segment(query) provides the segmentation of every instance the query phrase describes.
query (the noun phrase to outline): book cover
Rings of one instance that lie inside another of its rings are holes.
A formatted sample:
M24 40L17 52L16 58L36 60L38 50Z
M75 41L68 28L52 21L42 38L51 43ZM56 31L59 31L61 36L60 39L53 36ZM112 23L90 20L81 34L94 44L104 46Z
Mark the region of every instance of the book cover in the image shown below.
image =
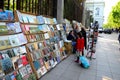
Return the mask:
M23 22L23 17L21 13L17 10L16 11L20 22Z
M26 50L25 46L20 46L22 47L13 48L13 51L16 56L26 53L27 53Z
M26 67L23 67L19 69L19 71L22 77L25 77L28 73L26 69Z
M28 23L28 19L27 16L23 16L22 14L23 21L24 23Z
M54 24L57 24L57 22L56 18L53 18Z
M28 64L28 61L26 56L24 55L21 56L22 63L24 66Z
M37 71L37 75L39 79L41 76L41 72L39 68Z
M18 38L17 35L12 35L8 37L10 41L10 44L13 46L18 46L20 43Z
M28 65L27 63L26 68L28 73L32 73L32 69L29 63Z
M0 49L4 49L2 48L6 47L6 45L4 41L5 40L0 40Z
M45 22L43 16L37 16L37 20L39 24L44 24Z
M26 37L25 37L23 33L21 33L17 35L18 41L19 39L19 44L23 44L27 43Z
M38 50L38 46L37 43L33 43L35 50Z
M61 30L60 29L59 23L58 25L56 25L57 30Z
M38 44L38 48L41 49L43 48L43 45L40 41Z
M8 33L8 30L6 25L0 25L0 34Z
M44 64L43 59L41 57L39 60L41 66L45 65Z
M36 70L38 70L40 68L40 64L39 61L34 61L33 63Z
M45 62L44 61L46 69L49 70L51 67L49 63L49 61Z
M45 33L44 35L45 39L49 39L50 38L48 33Z
M6 25L8 29L8 32L11 33L15 33L16 31L16 29L14 23L7 23Z
M15 55L12 49L8 49L7 51L6 49L6 55L7 53L10 58L11 58L15 56Z
M44 75L47 71L48 70L44 67L46 66L42 66L40 69L41 75Z
M15 22L14 24L15 28L15 32L18 33L18 32L22 32L20 25L20 23L19 22Z
M4 39L5 46L11 47L11 44L9 40L7 38L5 41Z

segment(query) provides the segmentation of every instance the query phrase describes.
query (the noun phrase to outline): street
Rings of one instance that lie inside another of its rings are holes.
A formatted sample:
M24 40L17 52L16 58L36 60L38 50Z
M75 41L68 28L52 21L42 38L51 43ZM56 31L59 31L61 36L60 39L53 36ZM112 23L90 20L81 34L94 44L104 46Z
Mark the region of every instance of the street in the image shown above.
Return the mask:
M90 60L90 67L87 69L82 68L81 66L74 62L74 55L72 55L70 56L59 64L53 69L41 78L40 80L120 80L120 54L119 47L120 47L117 39L118 35L119 34L113 33L111 34L99 34L98 41L96 45L96 59L94 59Z

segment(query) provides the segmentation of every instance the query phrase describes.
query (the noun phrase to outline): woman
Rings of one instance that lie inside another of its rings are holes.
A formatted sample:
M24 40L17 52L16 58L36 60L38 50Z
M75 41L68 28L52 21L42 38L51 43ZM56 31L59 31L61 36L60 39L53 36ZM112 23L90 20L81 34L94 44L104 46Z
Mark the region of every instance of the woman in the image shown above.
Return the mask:
M73 53L75 53L76 49L75 50L76 41L76 37L73 30L71 31L70 31L67 37L67 40L71 40L72 42L73 49Z
M85 49L87 49L87 45L86 36L86 31L82 26L81 31L82 35L84 38L84 45Z

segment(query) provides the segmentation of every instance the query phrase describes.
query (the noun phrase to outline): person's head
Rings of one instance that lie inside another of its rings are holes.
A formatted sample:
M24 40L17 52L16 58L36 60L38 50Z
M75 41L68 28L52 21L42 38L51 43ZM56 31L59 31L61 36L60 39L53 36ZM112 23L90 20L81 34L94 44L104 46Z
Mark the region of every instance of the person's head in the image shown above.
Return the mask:
M82 35L80 31L79 33L77 33L78 38L82 38Z
M81 31L86 31L85 27L83 25L81 28Z
M72 29L69 33L69 35L74 34L74 31Z

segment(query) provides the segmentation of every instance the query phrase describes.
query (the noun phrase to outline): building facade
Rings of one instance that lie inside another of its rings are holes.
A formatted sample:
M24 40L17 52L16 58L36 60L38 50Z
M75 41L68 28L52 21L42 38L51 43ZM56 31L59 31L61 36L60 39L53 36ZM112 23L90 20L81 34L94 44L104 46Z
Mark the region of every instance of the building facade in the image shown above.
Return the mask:
M91 18L91 15L93 19L93 23L96 21L98 21L99 27L102 27L103 26L104 18L104 10L105 4L104 0L86 0L85 8L88 13L89 11L89 15ZM87 16L86 19L88 19ZM90 23L92 22L90 21L89 21Z

